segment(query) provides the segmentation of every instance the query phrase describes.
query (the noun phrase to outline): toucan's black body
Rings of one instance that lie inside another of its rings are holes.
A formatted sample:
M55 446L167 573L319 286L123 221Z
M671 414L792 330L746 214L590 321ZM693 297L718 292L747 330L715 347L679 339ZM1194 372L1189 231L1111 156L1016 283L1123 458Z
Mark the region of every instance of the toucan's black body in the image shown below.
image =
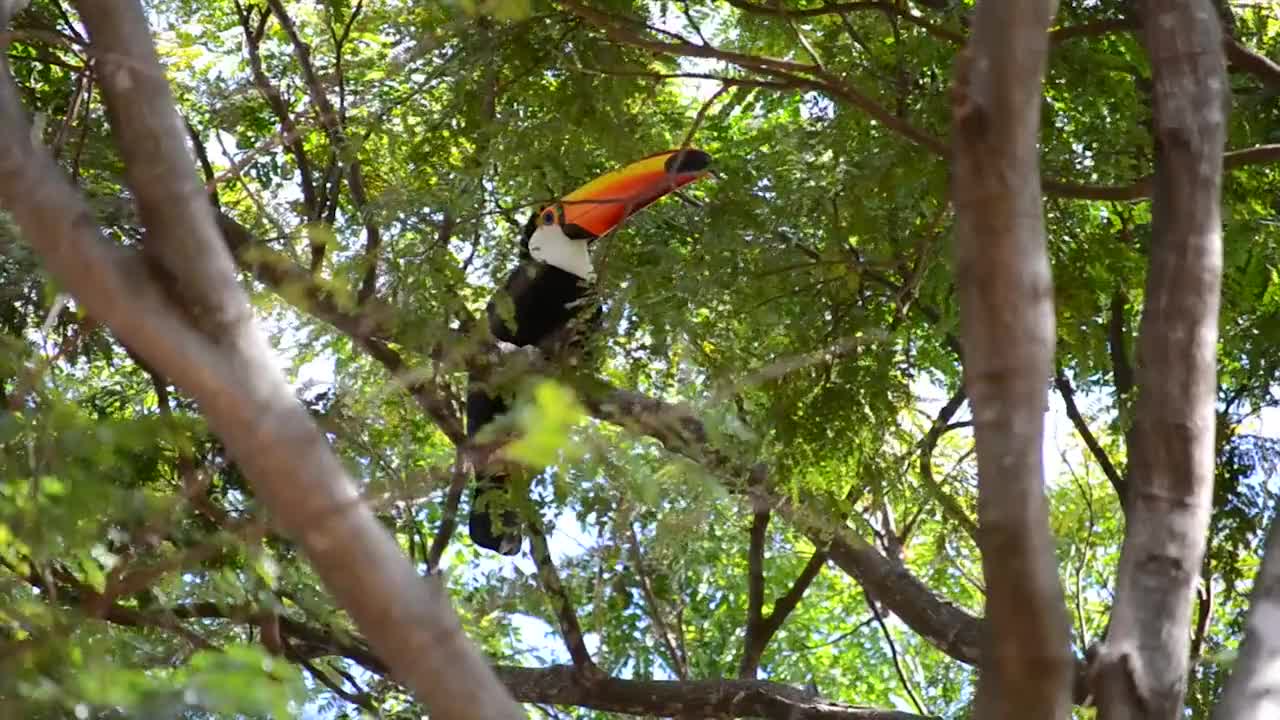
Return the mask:
M535 258L530 243L541 226L563 233L563 238L590 243L613 230L628 217L672 191L706 175L712 158L705 152L690 148L654 154L615 172L602 176L564 197L560 203L534 212L523 229L520 264L507 279L503 292L510 301L511 313L501 313L499 297L490 302L487 312L490 331L495 339L518 346L537 346L552 353L575 344L601 321L602 312L590 297L594 291L593 282ZM511 479L504 471L478 469L469 519L470 538L479 546L508 556L519 553L522 542L520 514L512 505L509 496ZM509 407L498 392L473 382L469 385L467 399L467 439L473 438ZM491 513L488 501L496 501L504 507Z
M509 323L500 310L498 299L491 301L487 309L490 331L495 339L518 346L539 346L576 322L581 326L596 324L600 316L599 307L592 313L588 297L594 289L584 280L559 268L538 262L528 255L527 244L536 220L536 214L525 227L521 263L508 277L504 289L512 310ZM514 508L491 513L481 498L508 499L502 496L509 490L510 478L504 473L477 471L469 522L469 535L478 546L507 555L519 553L522 537L518 512ZM496 418L509 410L508 404L497 394L472 383L467 396L467 433L470 440Z

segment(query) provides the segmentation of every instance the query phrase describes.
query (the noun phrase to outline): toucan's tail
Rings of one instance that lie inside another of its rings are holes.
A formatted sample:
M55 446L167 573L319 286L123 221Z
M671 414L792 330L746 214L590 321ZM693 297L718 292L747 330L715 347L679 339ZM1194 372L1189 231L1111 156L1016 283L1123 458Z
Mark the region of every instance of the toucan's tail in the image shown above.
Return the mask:
M504 473L491 473L481 469L475 472L475 484L469 516L469 533L472 540L477 546L505 555L514 555L520 552L523 538L521 533L520 516L510 496L510 477ZM493 397L479 387L472 387L467 394L467 434L469 439L474 437L496 417L506 411L506 404L499 398Z
M477 546L505 555L517 555L521 550L523 538L520 528L520 513L510 505L510 479L505 475L488 475L477 473L469 519L469 533L472 540Z

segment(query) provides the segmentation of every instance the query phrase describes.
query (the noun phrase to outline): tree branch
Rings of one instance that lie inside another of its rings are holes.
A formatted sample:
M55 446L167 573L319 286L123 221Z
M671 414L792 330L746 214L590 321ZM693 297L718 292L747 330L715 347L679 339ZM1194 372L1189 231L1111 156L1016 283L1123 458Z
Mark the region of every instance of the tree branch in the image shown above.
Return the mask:
M1055 386L1063 400L1069 418L1115 490L1123 508L1127 497L1126 483L1090 429L1086 420L1080 411L1075 401L1075 393L1069 380L1061 369L1055 374Z
M1057 27L1048 32L1050 45L1058 45L1073 39L1101 35L1119 31L1134 31L1137 27L1137 22L1129 18L1106 18L1093 21Z
M315 679L344 701L361 708L371 714L376 715L377 711L371 699L367 693L361 691L351 692L342 687L340 683L330 678L328 674L306 658L299 658L295 661Z
M767 508L754 511L749 536L748 561L748 603L743 653L739 665L738 678L748 679L755 678L765 642L761 637L764 621L763 610L765 586L764 565L765 540L770 517L770 513Z
M649 617L656 637L663 645L669 657L672 673L682 680L688 680L688 669L683 656L678 650L673 640L673 634L662 614L662 609L658 599L652 588L652 582L641 550L639 538L633 526L628 523L628 531L630 535L630 546L632 558L642 595L649 612Z
M554 563L543 531L536 522L531 524L528 533L530 540L530 554L536 566L540 583L557 619L561 634L576 670L590 677L597 678L603 676L589 654L573 602L563 584Z
M1193 629L1189 655L1193 668L1201 662L1203 645L1209 631L1214 605L1214 599L1212 589L1212 580L1209 570L1209 563L1206 561L1205 570L1202 574L1196 590L1197 598L1197 606L1195 623Z
M319 219L320 208L310 162L299 130L287 105L279 91L271 82L265 72L261 58L260 45L269 15L263 11L255 27L253 23L253 10L244 8L240 1L236 0L235 7L244 36L254 83L280 124L283 144L293 158L299 172L301 193L308 220L313 222Z
M608 678L597 681L588 686L575 679L575 668L561 667L538 669L499 667L497 672L516 697L526 702L581 706L621 714L670 717L755 717L776 720L923 720L922 716L895 711L860 708L827 701L791 686L757 680L656 681Z
M1255 77L1266 86L1272 88L1280 88L1280 64L1261 54L1245 46L1233 38L1227 37L1225 45L1226 56L1229 62L1237 66Z
M437 377L411 368L389 340L394 312L390 307L371 299L358 308L347 307L333 290L323 284L308 271L267 246L224 211L217 216L225 241L240 265L294 306L329 324L350 337L402 383L419 405L456 446L466 441L459 414L449 400L451 394Z
M1280 87L1280 65L1260 53L1245 46L1230 35L1224 34L1224 49L1227 60L1237 68L1253 76L1264 85L1272 88ZM1050 32L1050 42L1055 45L1076 38L1103 34L1120 31L1131 32L1139 29L1139 24L1136 18L1113 18L1057 28Z
M372 298L376 290L377 268L377 255L381 245L381 230L373 220L369 208L362 166L358 157L358 148L353 152L349 145L342 117L333 107L326 90L314 68L309 47L302 39L295 25L280 0L266 0L289 38L313 103L319 114L320 121L339 157L349 154L348 173L348 184L355 212L360 218L366 232L366 241L364 262L366 266L357 295L358 302L362 304Z
M0 200L52 273L96 319L105 323L126 344L193 397L279 525L299 543L323 581L430 710L441 718L520 718L524 716L464 634L438 577L425 584L357 493L354 484L289 388L265 338L254 324L247 297L236 281L233 260L218 237L214 215L187 156L183 126L157 58L143 9L136 1L96 2L85 0L77 4L98 56L97 69L129 180L147 228L144 258L107 242L93 225L91 211L44 150L30 144L30 126L5 60L0 57Z
M1280 629L1273 620L1280 611L1280 518L1279 514L1272 519L1266 540L1260 568L1254 581L1245 622L1244 636L1239 646L1238 655L1223 689L1221 699L1213 714L1214 720L1261 719L1272 717L1277 709L1276 698L1280 696L1280 677L1274 671L1276 659L1280 654Z
M617 42L663 54L720 60L740 68L769 76L773 87L808 90L821 92L860 109L877 122L935 155L950 157L948 142L910 124L836 76L814 65L751 55L691 42L677 35L675 43L653 39L636 30L636 25L650 32L657 31L637 21L609 14L587 6L579 0L561 0L561 4L573 13L600 29ZM1146 176L1126 185L1098 185L1075 183L1049 178L1042 178L1041 187L1045 194L1080 200L1115 201L1132 201L1150 198L1152 190L1152 176ZM1222 156L1226 168L1233 169L1280 160L1280 145L1264 145L1227 152ZM844 10L884 9L879 2L848 3ZM841 3L808 9L814 15L840 12ZM767 14L800 16L804 11L781 10ZM735 4L756 8L748 2L735 0Z
M773 609L769 615L760 619L753 632L749 627L738 676L742 679L754 679L759 667L765 649L789 616L796 608L812 583L818 576L829 557L828 549L816 549L787 592L775 601Z
M956 221L954 258L963 352L964 387L972 410L978 470L978 530L986 591L985 619L992 642L986 643L974 705L974 717L1069 718L1071 701L1070 625L1059 575L1044 486L1043 445L1047 378L1052 374L1055 337L1054 292L1046 238L1038 152L1048 46L1047 31L1057 10L1056 0L978 0L970 39L957 59L952 95L952 191Z
M888 627L874 601L870 597L866 597L867 604L889 648L893 664L900 683L917 711L923 715L927 714L916 694L905 672L894 641Z
M460 447L456 454L454 467L451 476L450 484L443 509L440 525L426 557L427 565L433 572L438 570L442 556L449 543L456 528L458 507L470 475L467 468L465 454Z
M1148 0L1140 5L1143 22L1142 39L1152 67L1155 168L1151 239L1143 315L1138 342L1137 393L1129 466L1126 532L1120 556L1111 621L1094 665L1099 717L1174 717L1183 707L1189 650L1192 595L1203 561L1212 505L1217 389L1217 357L1223 257L1221 197L1230 90L1223 48L1224 36L1215 9L1208 0Z
M182 124L175 111L172 92L161 68L146 21L136 1L103 4L82 0L75 4L89 33L96 59L95 74L105 102L111 130L125 159L125 178L135 194L139 215L152 241L143 243L143 254L152 269L168 282L161 287L180 301L190 320L208 337L226 337L251 321L248 305L224 302L241 296L231 259L220 245L208 241L217 236L214 215L193 172ZM26 122L15 95L9 109L11 128ZM81 203L78 195L68 202Z
M977 546L978 542L978 530L977 525L951 495L939 484L934 476L932 463L933 452L941 438L950 428L950 420L965 401L963 386L955 392L939 411L933 423L921 441L919 466L921 479L933 492L945 515L958 525Z
M842 16L861 11L873 11L882 12L892 17L898 17L920 28L933 37L956 43L963 43L964 36L933 23L922 17L911 12L903 5L882 0L856 0L849 2L828 2L816 7L802 8L786 8L781 3L771 6L761 5L745 0L726 0L727 4L748 13L767 16L805 18L827 15L837 15Z
M1108 337L1108 348L1111 360L1114 385L1119 400L1129 396L1134 386L1134 371L1128 356L1128 333L1126 325L1125 310L1127 303L1127 297L1123 288L1118 287L1112 295L1109 308Z
M945 143L897 116L839 78L815 65L750 55L690 42L679 37L677 42L666 42L647 37L631 27L632 21L614 16L589 7L578 0L561 0L561 4L575 14L599 28L616 41L655 52L683 56L716 59L809 89L830 94L862 110L879 123L937 154L946 154Z

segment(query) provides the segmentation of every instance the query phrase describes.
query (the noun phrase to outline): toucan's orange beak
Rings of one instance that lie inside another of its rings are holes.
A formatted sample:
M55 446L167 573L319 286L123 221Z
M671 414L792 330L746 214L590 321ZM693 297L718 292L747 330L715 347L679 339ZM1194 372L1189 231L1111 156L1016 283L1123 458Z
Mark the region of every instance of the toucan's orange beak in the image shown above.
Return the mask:
M570 237L580 237L587 235L598 238L615 229L622 221L673 191L708 175L711 156L700 150L687 148L657 153L595 179L561 199L560 205L564 208L560 223Z

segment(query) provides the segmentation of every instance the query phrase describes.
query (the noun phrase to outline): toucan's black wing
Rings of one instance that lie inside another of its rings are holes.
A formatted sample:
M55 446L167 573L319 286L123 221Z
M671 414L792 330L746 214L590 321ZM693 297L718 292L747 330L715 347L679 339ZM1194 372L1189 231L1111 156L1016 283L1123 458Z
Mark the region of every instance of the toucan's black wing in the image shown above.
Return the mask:
M578 277L561 269L533 261L523 262L511 273L502 291L504 297L494 297L487 309L491 332L498 339L518 346L537 345L581 314L582 303L593 289ZM508 300L510 315L502 310Z

